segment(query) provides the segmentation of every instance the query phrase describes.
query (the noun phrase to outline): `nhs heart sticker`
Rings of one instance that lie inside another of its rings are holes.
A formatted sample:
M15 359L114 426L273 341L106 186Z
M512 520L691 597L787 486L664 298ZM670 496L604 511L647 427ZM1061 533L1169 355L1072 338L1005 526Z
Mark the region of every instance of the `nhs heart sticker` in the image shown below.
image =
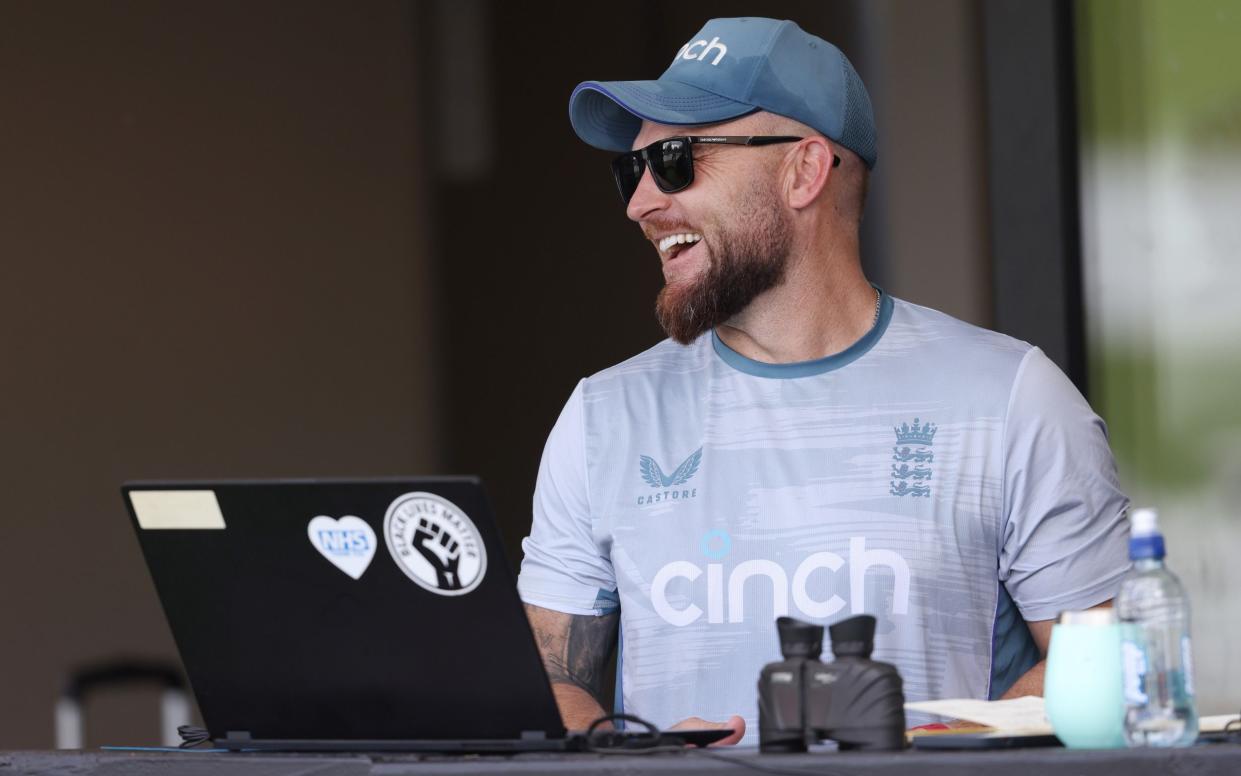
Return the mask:
M355 516L343 516L339 520L326 516L316 516L308 523L308 536L312 545L332 564L355 580L359 579L372 561L376 547L376 536L369 524Z

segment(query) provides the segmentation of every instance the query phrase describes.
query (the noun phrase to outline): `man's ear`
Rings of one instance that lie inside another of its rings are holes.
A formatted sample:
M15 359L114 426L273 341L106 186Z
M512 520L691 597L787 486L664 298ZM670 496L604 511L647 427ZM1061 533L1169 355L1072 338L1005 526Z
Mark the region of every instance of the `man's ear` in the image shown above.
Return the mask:
M802 140L786 159L785 179L786 183L785 195L789 206L795 209L805 208L816 200L826 185L833 171L834 152L829 142L820 136L812 136Z

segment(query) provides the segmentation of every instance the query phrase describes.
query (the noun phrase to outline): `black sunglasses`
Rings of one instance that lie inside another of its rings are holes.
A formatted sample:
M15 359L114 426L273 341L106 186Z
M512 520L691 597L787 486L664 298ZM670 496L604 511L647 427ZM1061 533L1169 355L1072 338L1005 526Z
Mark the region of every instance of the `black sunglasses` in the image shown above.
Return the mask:
M642 177L644 167L649 167L653 179L660 191L667 193L678 192L690 186L694 178L692 146L696 144L758 146L795 142L805 138L792 136L677 136L659 140L643 148L618 155L612 162L613 173L623 202L627 205L635 192ZM833 166L838 166L841 159L833 154Z

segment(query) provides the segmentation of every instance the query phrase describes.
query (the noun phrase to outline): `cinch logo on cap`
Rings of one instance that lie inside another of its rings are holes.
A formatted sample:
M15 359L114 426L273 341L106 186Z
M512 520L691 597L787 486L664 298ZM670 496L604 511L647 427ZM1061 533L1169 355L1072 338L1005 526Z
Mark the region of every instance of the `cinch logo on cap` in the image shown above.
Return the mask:
M704 39L700 39L687 44L682 47L674 59L681 59L702 61L713 51L719 51L711 62L713 66L717 65L727 52L727 46L720 42L718 35L708 42ZM700 46L704 47L700 52L696 49Z

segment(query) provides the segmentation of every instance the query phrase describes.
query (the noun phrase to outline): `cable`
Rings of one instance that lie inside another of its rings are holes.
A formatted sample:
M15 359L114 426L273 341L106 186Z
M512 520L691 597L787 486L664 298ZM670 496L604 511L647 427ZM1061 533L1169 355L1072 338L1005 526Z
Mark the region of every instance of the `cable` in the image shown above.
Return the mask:
M1238 719L1229 721L1224 727L1223 732L1229 738L1236 738L1241 735L1241 714L1239 714Z
M209 732L204 728L189 724L178 726L177 731L182 738L182 742L179 748L186 749L195 747L209 741Z
M688 743L673 734L662 733L655 725L637 716L623 713L614 713L595 719L586 730L584 751L600 754L617 754L632 755L682 752ZM647 732L636 733L597 729L602 725L613 721L625 721L645 727Z
M691 745L673 731L660 731L653 723L631 714L616 713L603 716L591 723L586 732L584 751L596 754L621 755L669 754L681 756L697 756L779 776L806 776L807 771L783 769L760 764L711 751L702 746ZM644 726L647 731L636 734L626 733L620 734L611 730L603 731L597 730L602 724L620 720ZM827 776L849 776L841 772L816 768L813 772Z

